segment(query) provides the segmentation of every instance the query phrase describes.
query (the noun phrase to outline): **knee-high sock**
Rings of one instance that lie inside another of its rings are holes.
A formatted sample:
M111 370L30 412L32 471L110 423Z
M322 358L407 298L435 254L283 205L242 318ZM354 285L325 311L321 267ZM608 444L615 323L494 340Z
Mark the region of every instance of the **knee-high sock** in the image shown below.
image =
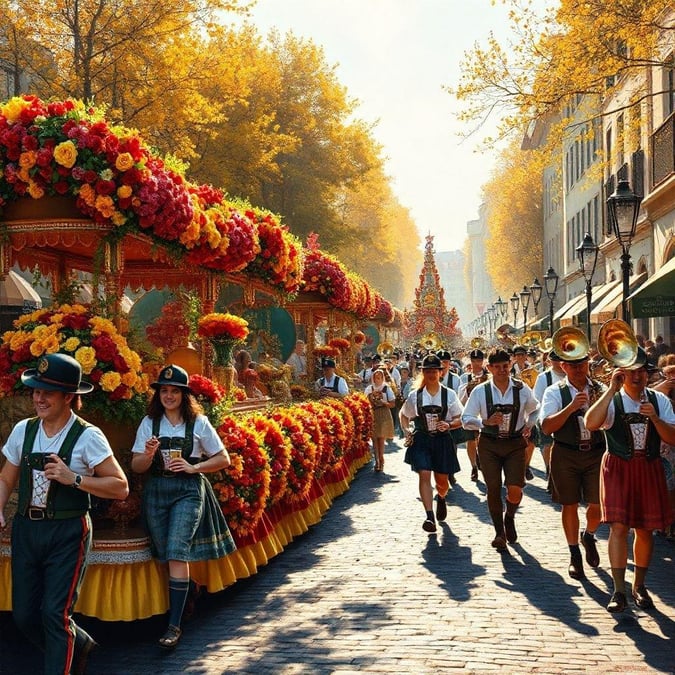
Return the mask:
M169 624L180 627L183 612L189 589L190 579L178 579L169 577Z

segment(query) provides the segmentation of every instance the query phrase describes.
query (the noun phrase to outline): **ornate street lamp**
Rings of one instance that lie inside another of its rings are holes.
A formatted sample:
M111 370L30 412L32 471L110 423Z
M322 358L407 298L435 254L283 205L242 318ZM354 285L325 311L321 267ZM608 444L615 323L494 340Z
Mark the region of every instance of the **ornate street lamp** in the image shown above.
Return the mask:
M549 302L549 323L550 335L552 338L553 332L553 325L554 303L558 287L559 277L553 268L554 267L550 267L544 277L545 289Z
M510 299L511 307L513 314L514 328L517 328L517 315L519 307L520 299L515 291Z
M607 207L610 231L617 237L622 249L621 266L623 283L622 310L623 320L630 323L627 299L629 294L630 258L630 248L636 229L640 206L642 198L630 190L629 182L621 179L618 183L616 190L607 200Z
M508 306L507 302L502 300L500 295L497 300L494 304L498 311L502 321L505 319L507 311Z
M585 233L583 241L576 249L581 271L585 281L587 312L587 334L589 345L592 339L591 334L591 310L592 288L592 280L596 267L598 258L599 248L594 242L590 233Z
M532 300L534 307L534 311L535 317L537 316L538 308L541 298L543 289L536 276L534 280L530 287L529 286L532 296Z
M493 334L493 328L496 327L496 318L497 312L495 307L496 306L492 305L487 308L488 319L489 323L489 337L491 341Z
M523 311L524 318L523 329L523 333L527 332L526 331L527 317L527 313L532 293L528 287L524 285L522 290L519 295Z

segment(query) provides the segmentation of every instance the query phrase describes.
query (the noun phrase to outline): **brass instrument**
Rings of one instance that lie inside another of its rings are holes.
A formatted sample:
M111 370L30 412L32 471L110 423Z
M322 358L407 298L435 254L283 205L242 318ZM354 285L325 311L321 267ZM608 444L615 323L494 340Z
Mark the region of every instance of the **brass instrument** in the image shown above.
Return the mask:
M421 338L420 343L422 347L430 351L434 351L441 348L442 344L440 339L436 333L430 332Z
M542 340L544 339L545 333L541 331L528 331L516 339L520 345L529 348L533 348L538 347Z
M389 342L385 341L379 343L376 350L379 355L386 358L393 356L394 346Z
M511 337L511 333L515 330L510 324L506 323L497 328L496 333L497 338L502 342L512 345L517 342Z
M615 368L627 367L631 365L636 361L638 354L638 344L637 339L630 325L622 320L616 319L611 319L603 324L600 329L598 336L598 351L603 358Z
M466 393L467 399L475 387L487 381L489 377L489 373L487 371L483 370L482 374L478 377L476 377L471 374L471 380L467 382L466 389Z
M583 358L588 355L590 348L588 340L585 333L579 329L571 326L561 328L556 331L552 338L552 347L556 354L564 361L572 361Z
M482 349L486 347L487 341L482 337L473 337L470 344L471 345L471 349Z
M522 370L518 376L518 379L520 379L527 384L530 388L534 387L536 380L540 372L534 367L529 367Z
M540 343L540 349L544 350L545 351L550 351L552 348L552 338L550 337L546 337L542 343Z

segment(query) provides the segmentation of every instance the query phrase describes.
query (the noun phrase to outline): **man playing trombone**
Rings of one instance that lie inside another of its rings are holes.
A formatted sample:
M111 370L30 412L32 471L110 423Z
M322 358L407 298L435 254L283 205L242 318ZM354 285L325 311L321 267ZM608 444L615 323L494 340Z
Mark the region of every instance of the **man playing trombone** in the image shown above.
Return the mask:
M671 403L665 395L646 388L648 377L648 366L644 350L638 346L629 325L613 319L614 337L608 341L611 353L606 358L621 367L614 370L607 390L585 414L585 426L592 431L602 429L605 435L607 448L602 460L600 479L601 520L610 524L608 551L614 588L607 610L612 613L623 611L626 606L625 579L628 551L628 536L630 528L634 528L635 536L633 546L634 574L632 593L635 604L642 609L652 609L653 602L645 586L645 580L653 550L652 530L665 530L674 519L669 502L664 473L660 458L660 442L675 444L675 414ZM626 342L633 343L636 355L626 361L614 356L620 356ZM617 338L616 324L623 324L626 336ZM598 347L602 353L601 344L604 324L598 338Z

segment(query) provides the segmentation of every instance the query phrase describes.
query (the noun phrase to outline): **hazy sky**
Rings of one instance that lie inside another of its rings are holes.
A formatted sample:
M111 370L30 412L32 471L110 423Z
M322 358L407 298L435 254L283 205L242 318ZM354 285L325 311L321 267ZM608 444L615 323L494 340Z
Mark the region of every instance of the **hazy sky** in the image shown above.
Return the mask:
M477 219L481 186L488 180L494 161L494 155L475 153L476 140L462 141L457 134L462 128L453 113L458 110L458 103L442 89L443 85L455 86L458 82L461 56L477 42L485 44L490 31L501 37L506 31L506 11L499 0L493 6L490 0L258 0L250 20L263 35L275 26L283 34L290 31L323 47L328 65L337 65L337 76L350 95L360 101L357 116L369 122L380 120L373 134L384 147L387 172L393 179L393 188L400 202L410 210L422 238L430 231L435 237L435 249L439 251L461 248L465 238L467 221Z

